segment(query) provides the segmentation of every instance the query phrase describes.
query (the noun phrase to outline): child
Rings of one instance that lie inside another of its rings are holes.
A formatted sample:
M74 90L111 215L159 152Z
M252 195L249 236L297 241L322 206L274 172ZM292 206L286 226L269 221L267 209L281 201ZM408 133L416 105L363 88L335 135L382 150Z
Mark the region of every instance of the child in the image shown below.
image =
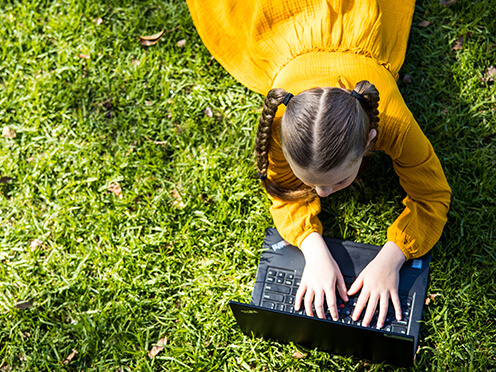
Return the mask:
M312 302L318 317L325 318L323 305L326 300L332 319L338 320L335 289L343 300L361 290L352 318L356 321L365 308L362 325L368 326L379 305L378 328L385 323L390 298L394 306L396 318L402 319L398 293L399 270L406 259L418 257L428 252L438 240L446 222L451 193L440 164L431 146L406 106L396 85L399 70L403 62L415 1L367 0L281 0L277 2L257 0L188 0L188 5L199 34L215 58L239 81L254 90L267 95L257 133L256 146L258 172L272 202L270 210L279 233L290 243L299 246L304 254L306 263L294 309L299 309L303 296L306 313L313 317ZM363 157L374 150L382 150L392 158L394 168L407 195L403 202L406 208L387 231L387 241L377 256L360 274L348 291L338 267L322 238L322 226L317 217L320 211L320 199L350 185L356 177Z

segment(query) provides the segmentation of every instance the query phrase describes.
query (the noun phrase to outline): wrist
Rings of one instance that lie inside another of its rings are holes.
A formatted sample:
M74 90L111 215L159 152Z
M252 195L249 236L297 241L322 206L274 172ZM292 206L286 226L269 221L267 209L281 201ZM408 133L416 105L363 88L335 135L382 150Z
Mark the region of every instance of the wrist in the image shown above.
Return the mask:
M311 232L302 242L300 248L304 256L306 261L312 260L314 258L318 258L323 256L327 256L331 259L333 259L329 251L322 235L316 232Z
M382 257L388 260L395 268L399 270L406 260L405 254L402 251L397 244L392 241L388 241L382 248L379 254Z

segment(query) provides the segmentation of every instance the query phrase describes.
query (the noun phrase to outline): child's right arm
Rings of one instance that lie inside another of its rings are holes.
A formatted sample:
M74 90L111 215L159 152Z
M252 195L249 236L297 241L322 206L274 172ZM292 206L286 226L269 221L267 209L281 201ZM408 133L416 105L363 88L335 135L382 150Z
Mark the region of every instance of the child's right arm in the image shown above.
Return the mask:
M272 203L270 210L273 220L278 231L283 238L291 244L301 248L303 242L313 231L322 234L322 226L317 216L320 212L320 199L316 194L305 200L284 201L269 194L268 196ZM279 137L280 125L280 117L275 117L272 127L272 135L270 139L269 156L268 179L289 190L295 190L306 187L304 183L295 176L286 159L282 150Z

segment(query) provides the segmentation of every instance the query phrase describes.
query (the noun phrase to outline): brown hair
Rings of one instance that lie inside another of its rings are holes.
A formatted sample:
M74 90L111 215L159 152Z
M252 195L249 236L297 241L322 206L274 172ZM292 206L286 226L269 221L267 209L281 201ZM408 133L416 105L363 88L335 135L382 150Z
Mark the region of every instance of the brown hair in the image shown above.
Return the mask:
M369 131L378 127L378 108L379 94L375 86L367 81L360 81L353 90L364 97L359 99L351 95L349 91L339 88L314 88L303 92L293 97L288 104L281 123L281 138L284 155L300 167L316 172L326 172L339 165L352 156L357 159L373 152L375 140L367 147ZM268 193L283 200L295 200L312 194L314 190L308 187L296 190L286 190L267 178L269 143L273 119L278 107L282 102L287 93L284 89L273 89L267 94L259 124L255 144L258 173Z

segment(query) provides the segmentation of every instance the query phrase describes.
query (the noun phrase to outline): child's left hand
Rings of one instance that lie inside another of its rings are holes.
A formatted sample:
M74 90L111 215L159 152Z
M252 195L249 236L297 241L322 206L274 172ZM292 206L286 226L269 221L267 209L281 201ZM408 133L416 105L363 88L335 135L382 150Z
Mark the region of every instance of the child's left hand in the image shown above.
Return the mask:
M370 324L379 301L379 316L377 322L377 328L383 327L388 310L390 297L395 310L396 319L401 321L401 308L398 294L399 276L399 271L405 260L405 256L398 246L393 241L388 241L377 255L365 268L359 275L348 291L348 295L354 295L362 288L354 311L351 318L355 321L358 320L363 309L368 302L367 308L361 324L366 327Z

